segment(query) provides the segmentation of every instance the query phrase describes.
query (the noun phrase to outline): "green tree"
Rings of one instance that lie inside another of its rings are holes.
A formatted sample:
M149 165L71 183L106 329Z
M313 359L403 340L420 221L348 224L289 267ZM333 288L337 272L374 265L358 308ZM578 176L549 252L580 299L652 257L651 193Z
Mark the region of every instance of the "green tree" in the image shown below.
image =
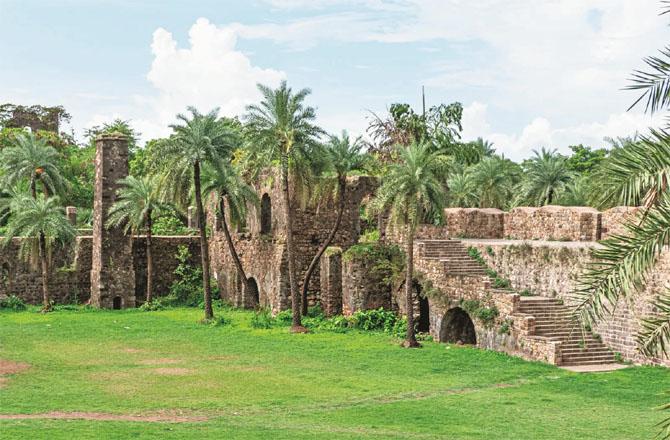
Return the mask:
M283 81L276 90L262 85L258 86L263 98L260 104L247 107L246 121L249 140L249 148L258 166L266 166L279 162L284 214L286 221L286 240L290 289L291 293L293 322L291 327L294 332L306 331L301 323L301 312L295 266L295 251L293 237L293 219L289 181L296 186L309 170L309 159L316 156L311 154L318 146L318 138L324 133L314 122L316 115L314 108L304 105L305 98L311 93L309 89L303 89L295 92Z
M150 303L153 298L153 262L152 241L154 216L166 210L167 206L161 200L159 196L159 182L156 176L146 176L139 178L129 176L119 181L120 187L117 192L118 197L108 213L107 227L124 227L126 232L130 231L133 234L138 235L144 230L146 234L146 255L147 261L146 302Z
M575 294L578 304L577 312L585 323L593 324L612 314L619 301L632 301L645 288L648 273L655 267L659 256L670 244L670 199L668 189L670 174L670 134L663 130L651 130L650 134L632 142L624 140L605 163L598 175L608 190L603 200L615 200L624 204L643 204L641 216L626 222L626 232L602 241L602 247L594 250L592 262L580 279L580 285ZM653 113L670 107L670 49L664 49L659 56L644 59L651 71L635 71L630 89L644 91L631 107L646 100L646 111ZM643 353L652 356L660 353L668 355L670 346L670 291L666 290L651 301L655 312L642 321L642 329L637 339ZM662 428L661 437L670 439L670 417L661 423ZM665 13L670 12L670 6L665 5ZM670 403L663 408L670 409Z
M448 194L448 205L451 207L475 207L478 203L478 196L474 186L472 175L468 170L459 170L461 171L451 175L447 181Z
M514 197L515 189L520 179L521 171L519 165L506 158L495 155L490 157L485 158L472 168L472 183L476 190L479 202L479 207L484 208L494 208L503 209L508 206Z
M589 174L601 164L608 154L607 150L603 148L594 150L591 147L580 145L576 145L570 146L572 153L566 160L566 165L569 171L580 174Z
M60 158L58 153L54 148L47 145L45 139L39 139L32 133L23 133L15 137L15 143L10 147L3 150L0 154L0 159L8 185L14 185L24 178L30 182L30 191L33 198L37 198L37 184L40 183L45 197L60 192L65 188L66 184L59 168Z
M253 188L245 183L238 171L227 161L220 160L213 163L207 163L203 170L203 195L217 201L217 216L221 224L229 251L241 280L245 282L245 289L249 290L249 281L232 239L228 222L234 227L244 224L249 206L258 207L260 203L258 196Z
M57 245L64 245L74 239L76 233L73 227L66 219L63 208L59 204L58 197L40 198L34 198L25 194L16 194L8 203L8 213L9 217L6 234L3 242L6 247L14 237L21 237L20 256L33 262L39 261L41 270L43 301L43 311L49 311L51 307L49 288L49 259L53 249Z
M437 152L431 152L431 148L428 144L414 143L408 147L399 149L399 161L391 166L381 185L373 202L374 209L380 212L390 212L390 219L393 224L404 227L405 233L406 258L405 290L408 327L405 344L406 347L417 347L421 345L416 341L413 315L414 305L412 292L414 264L414 238L416 227L421 221L441 216L446 199L440 176L444 175L448 162L445 156Z
M347 132L343 131L340 137L331 136L324 149L328 172L319 181L317 195L320 200L337 200L337 212L335 222L326 238L319 248L316 255L312 259L305 273L302 284L301 293L302 314L307 315L307 295L310 280L323 254L334 239L339 229L345 208L346 202L347 177L353 172L361 172L369 162L369 156L363 152L364 145L361 137L351 140Z
M189 116L182 114L176 115L180 123L171 126L173 134L162 150L163 159L162 164L163 186L169 199L175 201L183 207L187 207L191 195L194 195L197 214L200 239L204 295L205 321L214 318L212 302L209 256L209 249L205 225L205 215L202 198L201 181L201 172L204 164L213 163L228 157L233 149L235 138L234 134L226 123L218 118L218 108L206 114L199 113L194 107L188 107Z
M557 153L556 150L548 150L543 148L539 151L533 150L534 155L531 159L524 161L524 177L523 188L527 202L537 206L549 205L553 203L558 195L564 190L566 186L573 178L574 174L569 171L565 157Z

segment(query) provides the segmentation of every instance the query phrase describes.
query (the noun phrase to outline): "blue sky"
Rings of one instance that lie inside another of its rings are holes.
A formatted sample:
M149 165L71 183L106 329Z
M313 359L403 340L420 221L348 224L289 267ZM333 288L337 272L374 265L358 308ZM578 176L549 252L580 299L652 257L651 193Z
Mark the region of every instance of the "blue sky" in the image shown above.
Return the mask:
M318 108L319 122L332 133L345 128L358 135L366 129L368 111L383 112L391 102L404 101L419 107L421 86L426 85L428 105L458 101L464 104L464 139L482 136L493 141L498 150L517 160L528 156L534 148L545 146L565 151L572 142L601 146L603 137L629 135L657 123L639 109L625 112L635 95L622 90L632 69L642 67L641 59L669 43L668 17L658 17L661 5L657 0L348 0L158 1L0 0L0 103L64 105L73 115L72 127L79 135L84 128L116 118L130 119L145 139L166 134L175 114L193 104L205 111L217 105L225 115L241 114L247 104L258 99L255 82L275 85L284 78L294 87L311 87L310 102Z

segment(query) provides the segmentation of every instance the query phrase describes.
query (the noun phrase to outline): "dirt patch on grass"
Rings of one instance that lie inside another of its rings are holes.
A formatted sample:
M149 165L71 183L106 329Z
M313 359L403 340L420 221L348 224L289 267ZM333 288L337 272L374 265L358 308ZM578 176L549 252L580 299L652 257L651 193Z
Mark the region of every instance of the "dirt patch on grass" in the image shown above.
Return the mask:
M142 353L146 352L146 350L134 348L124 348L122 351L126 353Z
M31 366L26 363L22 363L1 359L0 360L0 376L10 374L15 374L23 371L29 368Z
M185 368L157 368L153 370L153 372L159 375L173 375L177 376L186 375L193 373L194 370Z
M182 362L182 361L178 359L164 358L159 358L157 359L150 359L140 360L138 363L141 365L161 365L174 364Z
M3 388L8 381L8 379L4 377L0 377L0 388Z
M91 412L66 412L54 411L49 413L27 414L0 414L0 420L44 419L55 419L70 420L77 419L86 420L109 421L148 422L177 423L200 422L208 420L206 416L190 415L168 411L155 413L135 415L133 414L118 414Z
M215 360L230 361L239 359L239 356L233 355L219 355L215 356L210 356L205 359L211 360Z

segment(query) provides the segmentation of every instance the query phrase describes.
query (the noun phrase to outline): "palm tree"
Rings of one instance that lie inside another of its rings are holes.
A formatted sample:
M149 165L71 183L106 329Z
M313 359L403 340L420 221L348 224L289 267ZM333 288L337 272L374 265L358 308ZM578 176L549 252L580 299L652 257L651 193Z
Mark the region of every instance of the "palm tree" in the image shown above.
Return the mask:
M218 118L218 109L213 110L206 114L201 113L193 107L188 107L190 115L178 114L177 119L181 122L170 126L174 132L170 139L163 149L163 170L164 188L169 192L168 197L185 207L188 203L190 195L194 193L200 238L204 296L205 320L210 320L214 317L212 305L209 259L209 250L206 233L204 209L202 200L201 179L201 171L204 164L216 162L229 156L232 150L235 139L234 133L226 122Z
M351 141L348 133L344 129L340 137L331 136L324 150L327 164L331 175L324 176L320 181L319 190L316 192L319 198L329 200L337 200L337 214L335 222L329 234L318 250L310 263L303 279L301 293L302 314L307 315L307 297L309 282L323 254L333 241L340 226L345 208L346 200L347 177L350 173L363 170L369 160L368 155L362 152L364 145L361 136Z
M75 237L76 233L73 227L66 218L63 209L59 204L58 197L53 197L36 199L25 194L16 194L8 204L8 213L9 217L6 234L3 243L6 247L14 237L21 237L20 256L31 261L39 260L41 268L43 303L43 311L49 311L51 307L49 291L49 266L48 262L53 248L56 244L64 245Z
M37 198L37 182L41 183L45 197L60 192L65 186L65 181L59 169L59 153L52 147L47 145L45 139L39 139L32 133L23 133L16 136L14 145L3 150L0 156L6 179L11 186L26 178L30 184L30 191L33 198Z
M308 170L307 164L309 160L311 151L317 148L318 137L324 132L314 124L316 115L314 108L304 105L304 101L311 92L308 88L294 92L283 80L279 87L274 90L266 86L257 85L263 97L261 104L248 106L246 117L251 153L255 155L259 165L269 165L275 162L279 162L284 214L286 221L286 241L290 290L292 303L292 331L297 332L306 331L301 323L301 312L295 266L295 254L293 238L293 216L291 208L290 181L295 188Z
M406 148L399 148L399 162L390 166L389 170L382 183L373 202L374 209L378 211L389 211L392 223L405 227L406 265L405 290L408 329L405 343L405 347L417 347L421 345L416 341L414 325L412 290L413 274L413 251L415 230L420 221L441 216L446 197L440 176L444 175L446 164L446 157L436 152L432 152L427 144L415 143Z
M567 167L566 158L555 151L557 150L548 150L543 147L540 151L533 150L534 156L525 162L525 180L523 184L525 196L529 203L541 206L552 204L556 198L565 188L568 183L573 179L574 175Z
M519 179L520 173L518 165L505 158L494 155L495 156L485 158L472 168L472 183L476 190L481 208L504 208L509 204L513 197L515 187Z
M461 170L453 175L447 180L448 194L448 203L450 207L472 207L477 205L478 201L478 196L475 190L471 173L469 170Z
M651 130L650 134L634 141L625 140L602 165L597 177L606 186L602 200L606 203L613 201L625 204L643 204L641 215L626 224L626 232L603 241L602 248L594 250L594 259L580 279L580 285L575 294L578 304L577 312L585 323L596 323L613 312L618 302L632 299L641 292L646 283L648 273L655 267L659 255L668 249L670 242L670 199L668 189L670 174L670 134L666 130ZM670 49L663 49L660 56L645 58L651 72L635 71L629 89L642 90L642 94L630 108L646 99L646 111L652 113L670 107ZM670 291L666 290L651 302L656 312L642 321L642 329L637 338L642 351L645 355L670 354ZM660 436L666 439L670 438L670 417L659 424L662 428ZM663 13L670 13L670 5L666 5ZM670 404L666 404L663 409L670 410Z
M154 216L167 209L166 204L161 201L158 193L159 185L158 178L154 176L135 177L129 176L119 181L120 187L117 192L118 196L116 201L111 208L108 214L107 227L115 227L124 226L126 233L130 231L136 235L145 229L146 235L147 278L146 283L146 302L151 303L153 296L153 268L152 245L152 233Z
M217 202L217 214L221 220L221 224L231 257L240 277L244 281L247 293L249 288L249 280L245 272L241 261L234 245L226 217L226 202L228 206L227 215L233 227L243 223L246 218L248 205L258 207L260 203L258 196L252 187L246 184L236 169L228 161L218 161L214 163L208 163L203 169L203 194L206 198L212 196Z

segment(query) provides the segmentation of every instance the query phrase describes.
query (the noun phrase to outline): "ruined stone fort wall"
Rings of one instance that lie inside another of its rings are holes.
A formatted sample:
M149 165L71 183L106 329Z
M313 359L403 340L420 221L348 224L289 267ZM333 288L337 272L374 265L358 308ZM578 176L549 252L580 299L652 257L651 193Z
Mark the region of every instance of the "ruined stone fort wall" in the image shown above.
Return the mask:
M52 256L50 268L50 292L55 303L86 302L90 296L90 277L92 262L92 236L79 236L69 249L56 251ZM38 304L42 301L40 268L19 258L20 239L14 239L0 254L0 295L16 295L28 303ZM191 236L163 237L153 237L154 267L154 290L158 296L166 295L175 278L174 271L179 263L175 257L179 246L188 246L191 254L191 264L200 265L200 250L197 237ZM139 302L144 300L146 280L146 258L145 237L134 237L132 241L133 262L135 281L135 294Z

